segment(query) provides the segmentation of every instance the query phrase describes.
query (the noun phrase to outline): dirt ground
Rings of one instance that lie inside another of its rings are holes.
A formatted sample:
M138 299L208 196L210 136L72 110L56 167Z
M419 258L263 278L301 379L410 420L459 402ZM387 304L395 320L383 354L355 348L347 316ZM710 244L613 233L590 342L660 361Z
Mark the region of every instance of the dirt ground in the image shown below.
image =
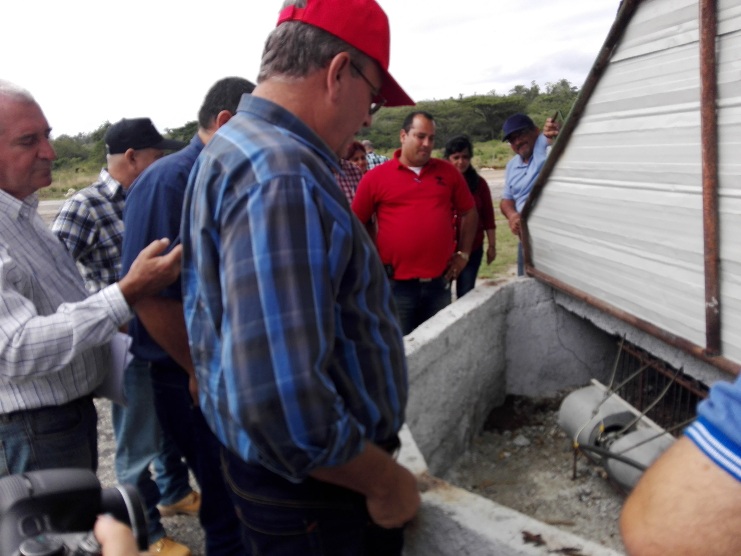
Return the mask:
M491 413L482 433L476 438L471 448L443 478L454 484L559 528L623 553L617 522L624 497L606 481L604 471L583 456L577 460L577 478L573 479L573 454L565 434L557 425L557 416L561 398L536 400L509 396L505 404ZM98 475L104 487L115 484L113 465L114 444L110 418L110 402L98 400L100 465ZM203 533L196 518L178 516L162 520L168 535L192 548L194 556L205 555Z
M575 480L573 478L574 460L570 442L557 423L558 410L562 397L551 399L530 399L522 397L508 396L505 404L491 413L482 432L475 440L470 450L459 459L443 478L454 484L549 524L620 552L624 551L618 528L618 518L624 497L606 481L604 471L582 455L577 459Z
M115 450L115 443L111 420L110 401L99 399L95 401L98 412L99 468L97 475L103 487L109 487L116 484L116 480L113 461ZM205 553L203 532L196 517L176 516L174 517L163 518L162 522L167 534L174 539L190 547L194 556L203 556ZM195 481L191 476L191 485L196 486Z

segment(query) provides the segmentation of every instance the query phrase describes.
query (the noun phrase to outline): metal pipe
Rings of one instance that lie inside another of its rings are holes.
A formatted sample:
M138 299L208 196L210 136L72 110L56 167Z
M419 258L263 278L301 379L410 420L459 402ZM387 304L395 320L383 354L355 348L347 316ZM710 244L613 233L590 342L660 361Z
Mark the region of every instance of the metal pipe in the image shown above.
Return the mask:
M608 314L625 322L638 329L654 336L668 344L684 351L697 358L710 364L723 371L733 375L738 375L741 370L739 364L720 356L708 356L705 349L685 339L679 337L644 320L611 305L591 295L561 281L530 266L526 269L528 274L573 297L583 301Z
M711 356L719 355L721 351L721 314L720 281L718 172L718 156L717 101L717 59L716 52L717 18L716 0L700 0L700 42L701 105L702 179L704 239L705 284L706 353Z

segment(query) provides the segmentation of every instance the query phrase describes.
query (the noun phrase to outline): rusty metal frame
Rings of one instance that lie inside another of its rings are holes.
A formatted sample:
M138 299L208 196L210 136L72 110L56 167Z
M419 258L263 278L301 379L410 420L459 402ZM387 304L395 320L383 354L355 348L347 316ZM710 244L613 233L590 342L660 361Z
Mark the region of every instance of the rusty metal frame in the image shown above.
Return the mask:
M717 32L717 11L716 0L698 0L700 13L701 116L702 170L706 317L706 346L702 347L586 293L536 269L532 260L531 240L528 229L528 217L576 127L602 75L609 65L613 52L634 14L641 0L623 0L614 23L571 111L522 211L522 239L526 273L629 324L730 374L740 374L741 365L721 356L720 267L719 241L718 163L716 36Z
M706 350L708 355L719 355L721 351L720 264L719 241L718 156L717 101L717 58L716 47L717 25L717 11L716 0L700 0L700 40L701 108L702 178L705 276Z

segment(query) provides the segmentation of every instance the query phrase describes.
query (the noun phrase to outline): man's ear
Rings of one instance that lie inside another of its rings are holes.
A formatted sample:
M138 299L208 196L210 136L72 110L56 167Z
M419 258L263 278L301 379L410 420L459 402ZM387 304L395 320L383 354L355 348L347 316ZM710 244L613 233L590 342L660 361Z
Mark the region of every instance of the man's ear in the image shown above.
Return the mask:
M333 58L328 66L326 79L327 89L334 99L350 76L349 72L351 68L350 61L350 55L346 52L340 52Z
M221 127L225 124L232 118L233 114L228 110L221 110L217 115L215 120L217 129Z
M125 159L127 163L131 165L135 163L136 153L134 149L133 148L129 148L123 153L124 155L124 159Z

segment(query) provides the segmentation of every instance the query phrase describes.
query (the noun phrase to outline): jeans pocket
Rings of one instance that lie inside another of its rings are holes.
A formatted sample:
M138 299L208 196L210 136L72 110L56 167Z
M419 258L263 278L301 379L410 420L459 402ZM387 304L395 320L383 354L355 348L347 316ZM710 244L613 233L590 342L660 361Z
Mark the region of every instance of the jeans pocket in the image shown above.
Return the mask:
M30 440L39 469L59 467L80 467L94 470L97 465L97 415L91 400L85 399L60 407L36 411L27 418Z

